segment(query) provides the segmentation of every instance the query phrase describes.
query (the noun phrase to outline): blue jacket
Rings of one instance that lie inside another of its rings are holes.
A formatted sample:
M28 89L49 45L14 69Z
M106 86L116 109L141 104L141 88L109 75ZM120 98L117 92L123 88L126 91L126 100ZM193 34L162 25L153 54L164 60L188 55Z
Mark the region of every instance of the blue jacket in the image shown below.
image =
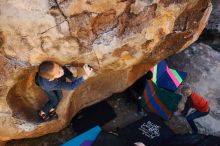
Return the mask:
M59 90L64 89L71 90L77 87L83 83L84 81L83 77L77 78L73 77L71 72L64 66L62 67L64 70L64 75L61 77L54 80L50 81L42 77L37 74L35 80L36 78L36 84L38 84L43 90L48 91ZM67 83L66 78L68 78L73 82L68 82Z

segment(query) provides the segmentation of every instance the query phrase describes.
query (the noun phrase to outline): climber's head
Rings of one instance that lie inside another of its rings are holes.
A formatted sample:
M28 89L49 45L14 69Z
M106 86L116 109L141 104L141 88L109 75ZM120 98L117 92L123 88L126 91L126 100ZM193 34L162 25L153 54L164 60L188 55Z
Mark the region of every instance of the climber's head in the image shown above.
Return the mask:
M39 66L38 72L40 76L49 80L50 80L50 81L60 77L64 75L64 71L62 67L57 63L52 61L43 61Z

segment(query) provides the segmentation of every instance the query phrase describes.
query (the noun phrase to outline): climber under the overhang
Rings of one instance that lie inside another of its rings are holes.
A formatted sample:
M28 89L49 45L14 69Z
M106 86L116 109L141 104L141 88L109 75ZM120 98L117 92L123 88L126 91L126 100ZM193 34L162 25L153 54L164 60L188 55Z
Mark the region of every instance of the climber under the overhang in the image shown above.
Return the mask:
M93 70L94 69L87 64L86 63L83 67L85 74L81 77L77 78L77 77L73 75L77 73L77 72L75 67L69 66L62 66L55 62L51 61L43 61L39 66L38 71L35 78L36 84L38 85L45 91L49 98L49 100L43 108L39 113L39 115L42 119L43 121L47 121L58 117L56 113L56 108L62 97L62 89L70 90L74 89L80 85L86 80L94 74ZM67 81L66 79L67 78L71 81Z

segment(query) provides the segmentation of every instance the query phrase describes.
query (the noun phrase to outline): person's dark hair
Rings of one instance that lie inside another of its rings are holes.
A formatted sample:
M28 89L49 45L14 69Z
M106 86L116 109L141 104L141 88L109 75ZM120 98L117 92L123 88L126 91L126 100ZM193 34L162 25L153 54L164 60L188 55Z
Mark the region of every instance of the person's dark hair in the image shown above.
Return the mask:
M43 61L39 66L38 70L38 74L42 77L48 79L51 77L51 71L52 71L54 66L54 62L52 61Z
M153 75L152 71L148 71L145 76L147 80L151 80L153 76Z
M184 94L191 94L192 92L192 90L190 86L185 85L185 87L184 85L181 89L181 93Z

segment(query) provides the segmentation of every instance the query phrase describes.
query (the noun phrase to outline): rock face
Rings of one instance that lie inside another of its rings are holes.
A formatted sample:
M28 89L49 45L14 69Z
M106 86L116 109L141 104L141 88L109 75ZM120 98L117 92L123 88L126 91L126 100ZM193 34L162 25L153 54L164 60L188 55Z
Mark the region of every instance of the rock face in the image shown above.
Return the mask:
M211 0L213 5L213 9L211 14L210 17L209 22L206 28L209 29L214 30L218 30L219 33L220 31L220 14L219 16L220 12L220 1L218 0Z
M220 72L220 53L214 50L210 47L207 45L201 43L199 44L194 44L188 49L180 53L169 58L168 62L171 66L181 70L187 71L188 75L187 79L186 80L186 84L190 85L195 91L206 98L209 104L210 110L210 114L204 117L195 120L197 123L200 132L205 134L209 134L213 135L220 136L220 100L220 88L219 90L220 82L219 74Z
M210 16L208 23L208 24L202 34L199 38L199 42L202 42L209 45L210 46L214 49L218 51L220 51L220 14L219 16L220 12L220 1L218 0L212 0L213 8L213 9Z
M11 1L3 0L0 3L0 64L1 68L0 75L0 140L4 141L14 139L37 137L45 134L59 131L67 125L71 119L79 110L88 105L103 99L109 96L113 93L121 91L125 89L148 70L152 66L161 60L187 47L196 40L206 25L212 8L210 0L131 0L24 0L15 0ZM43 60L53 60L65 64L73 64L79 66L83 63L88 63L93 66L97 73L97 76L89 80L74 91L65 91L64 96L57 110L60 119L44 123L36 123L37 115L37 111L47 102L47 98L42 90L34 84L34 78L37 67Z

